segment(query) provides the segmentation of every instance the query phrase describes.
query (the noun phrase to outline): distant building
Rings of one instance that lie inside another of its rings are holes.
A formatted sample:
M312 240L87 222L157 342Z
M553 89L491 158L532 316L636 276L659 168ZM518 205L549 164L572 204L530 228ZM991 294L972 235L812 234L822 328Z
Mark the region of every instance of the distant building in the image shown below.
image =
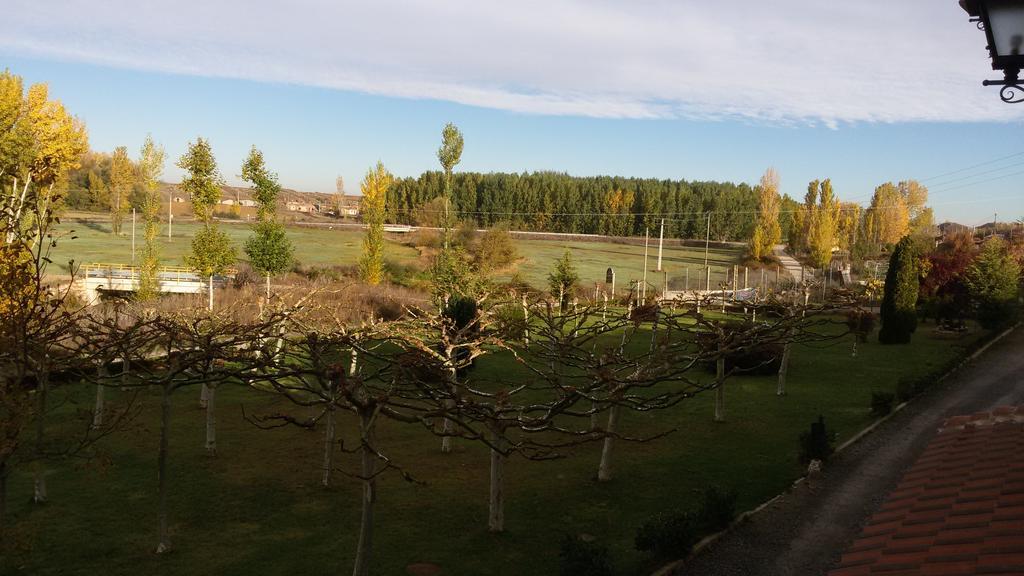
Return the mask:
M317 211L316 207L312 204L307 202L292 201L288 201L285 206L287 211L306 213L312 213Z
M239 204L244 207L255 207L259 204L254 200L248 199L242 199L244 200L240 200Z

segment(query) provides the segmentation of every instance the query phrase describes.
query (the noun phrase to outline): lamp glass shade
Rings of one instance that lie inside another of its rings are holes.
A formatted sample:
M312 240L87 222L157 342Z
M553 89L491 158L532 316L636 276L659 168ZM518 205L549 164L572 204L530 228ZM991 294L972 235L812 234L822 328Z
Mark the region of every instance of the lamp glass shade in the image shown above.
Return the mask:
M990 28L993 40L993 49L997 57L1024 57L1024 1L1018 0L989 0L987 7Z

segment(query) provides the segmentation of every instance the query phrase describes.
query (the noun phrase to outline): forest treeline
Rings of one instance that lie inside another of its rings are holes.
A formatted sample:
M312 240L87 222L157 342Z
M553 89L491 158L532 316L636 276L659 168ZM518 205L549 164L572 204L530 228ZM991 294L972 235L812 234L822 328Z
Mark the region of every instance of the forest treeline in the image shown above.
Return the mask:
M581 177L556 172L510 173L489 173L461 172L453 175L451 203L457 218L486 228L505 221L514 229L569 233L604 234L620 236L643 235L648 227L655 236L664 217L666 237L701 238L707 233L707 214L711 212L710 235L714 241L745 241L750 238L756 222L759 197L749 185L742 183L647 179L605 176ZM398 178L388 192L387 209L389 222L417 225L438 225L444 216L444 173L430 170L417 178ZM782 230L788 230L790 214L783 214Z

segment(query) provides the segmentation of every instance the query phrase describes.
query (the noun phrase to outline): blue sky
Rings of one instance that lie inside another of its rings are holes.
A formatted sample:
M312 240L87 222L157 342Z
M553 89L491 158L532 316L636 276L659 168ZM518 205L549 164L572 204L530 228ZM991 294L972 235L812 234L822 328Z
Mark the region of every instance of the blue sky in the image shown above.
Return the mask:
M260 147L286 187L330 192L339 173L352 193L365 170L380 158L396 175L414 175L437 166L435 153L443 123L455 122L466 135L462 169L481 171L557 170L580 175L598 174L755 182L768 165L780 171L783 191L800 198L809 179L830 177L842 199L867 201L875 185L891 180L919 178L932 189L931 202L939 218L971 223L1024 217L1019 171L1024 172L1023 105L1005 105L980 80L993 75L984 58L983 38L952 0L945 6L930 0L907 0L895 7L880 0L810 9L795 0L782 0L766 13L762 2L735 2L716 7L705 2L645 0L624 4L607 1L495 2L383 0L377 3L300 1L286 11L267 1L155 2L140 6L125 0L104 2L13 0L13 16L0 43L1 63L31 82L49 82L52 93L88 124L93 149L137 148L148 132L176 159L189 141L200 135L210 139L226 179L232 183L250 144ZM166 177L174 181L179 173L169 164Z

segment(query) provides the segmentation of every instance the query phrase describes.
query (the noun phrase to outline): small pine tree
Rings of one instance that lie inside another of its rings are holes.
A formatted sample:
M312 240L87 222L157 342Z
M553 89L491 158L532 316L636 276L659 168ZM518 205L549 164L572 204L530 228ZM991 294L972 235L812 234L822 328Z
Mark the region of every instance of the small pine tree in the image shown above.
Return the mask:
M884 344L908 344L917 325L916 308L919 286L919 258L911 238L905 236L897 244L891 256L885 283L883 298L881 306L881 318L882 324L879 334L879 341Z
M571 255L570 251L566 250L561 258L557 261L553 270L548 276L549 287L552 295L560 298L559 306L562 311L566 310L573 294L579 281L579 276Z

